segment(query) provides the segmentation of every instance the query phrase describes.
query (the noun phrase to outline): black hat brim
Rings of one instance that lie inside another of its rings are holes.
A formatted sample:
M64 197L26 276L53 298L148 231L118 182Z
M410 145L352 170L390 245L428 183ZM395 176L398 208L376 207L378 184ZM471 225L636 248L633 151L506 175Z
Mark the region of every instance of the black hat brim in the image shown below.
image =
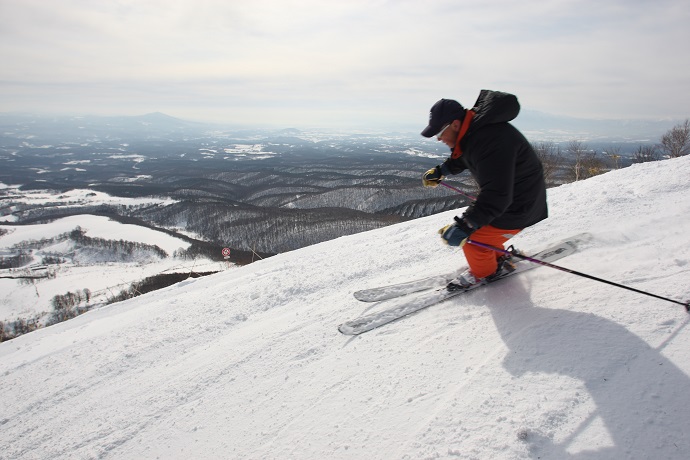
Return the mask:
M421 133L421 135L427 138L430 138L435 136L441 131L442 125L435 125L429 124Z

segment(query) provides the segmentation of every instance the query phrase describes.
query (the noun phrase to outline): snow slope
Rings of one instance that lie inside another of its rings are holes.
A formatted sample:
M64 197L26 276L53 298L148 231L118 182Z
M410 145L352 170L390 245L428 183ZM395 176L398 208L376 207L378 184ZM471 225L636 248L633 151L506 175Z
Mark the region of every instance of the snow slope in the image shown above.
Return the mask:
M685 459L690 451L690 333L688 313L680 306L542 267L438 305L357 338L340 335L335 327L342 321L383 306L358 303L351 295L356 289L451 270L464 262L461 253L442 244L435 232L456 214L451 212L323 243L89 312L77 318L0 344L0 458L237 459L400 459L439 458L484 459ZM594 239L574 255L560 261L563 266L679 300L690 300L690 180L690 157L635 166L548 191L552 217L516 237L513 244L529 253L570 235L590 231Z

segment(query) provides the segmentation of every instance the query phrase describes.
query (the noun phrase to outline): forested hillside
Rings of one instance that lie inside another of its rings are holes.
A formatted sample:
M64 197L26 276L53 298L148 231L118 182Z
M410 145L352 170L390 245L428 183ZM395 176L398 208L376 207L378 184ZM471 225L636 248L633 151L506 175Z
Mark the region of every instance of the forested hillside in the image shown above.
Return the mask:
M445 188L426 189L421 186L421 173L443 161L449 152L443 145L415 134L343 134L304 132L295 129L240 131L215 130L158 114L137 119L72 119L0 118L0 157L3 161L0 183L19 184L19 188L4 192L0 212L4 221L21 223L42 222L63 216L88 213L124 218L191 236L209 245L202 251L216 254L221 247L272 254L468 205L467 199ZM548 187L579 180L632 164L672 156L678 149L667 137L687 139L687 122L671 130L658 144L589 144L581 140L533 142L544 163ZM466 174L449 178L456 187L475 195L475 182ZM88 190L74 198L74 190ZM112 197L104 202L102 194Z

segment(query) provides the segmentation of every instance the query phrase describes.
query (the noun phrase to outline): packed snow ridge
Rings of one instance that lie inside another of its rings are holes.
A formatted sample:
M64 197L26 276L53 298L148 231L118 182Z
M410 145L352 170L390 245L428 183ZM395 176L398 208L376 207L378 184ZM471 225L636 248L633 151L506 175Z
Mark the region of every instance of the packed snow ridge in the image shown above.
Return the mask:
M454 458L471 459L685 459L690 451L690 333L688 313L680 306L543 266L455 298L361 336L347 337L336 331L339 323L386 306L358 303L351 294L359 289L450 271L465 263L461 251L444 245L436 234L459 210L338 239L283 254L241 268L198 279L103 308L0 344L0 450L2 458L91 458L386 459ZM549 190L550 218L523 232L511 242L528 254L578 233L589 232L594 238L559 265L680 301L690 300L690 202L690 156L634 166Z

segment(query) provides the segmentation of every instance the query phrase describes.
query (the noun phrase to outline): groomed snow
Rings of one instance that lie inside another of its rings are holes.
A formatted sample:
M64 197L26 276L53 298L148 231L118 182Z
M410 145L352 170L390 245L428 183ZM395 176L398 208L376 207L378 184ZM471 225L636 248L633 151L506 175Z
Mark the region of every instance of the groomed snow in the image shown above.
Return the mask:
M688 313L680 306L543 267L435 306L360 337L346 337L337 332L338 323L383 306L358 303L351 295L356 289L448 271L463 263L462 253L441 243L435 230L453 220L454 211L365 233L340 238L89 312L77 318L0 344L0 454L1 458L234 459L411 459L434 458L487 459L686 459L690 450L690 333ZM529 253L574 234L590 232L594 239L560 265L678 300L690 301L690 204L689 157L634 166L548 191L551 217L515 238L513 244Z

